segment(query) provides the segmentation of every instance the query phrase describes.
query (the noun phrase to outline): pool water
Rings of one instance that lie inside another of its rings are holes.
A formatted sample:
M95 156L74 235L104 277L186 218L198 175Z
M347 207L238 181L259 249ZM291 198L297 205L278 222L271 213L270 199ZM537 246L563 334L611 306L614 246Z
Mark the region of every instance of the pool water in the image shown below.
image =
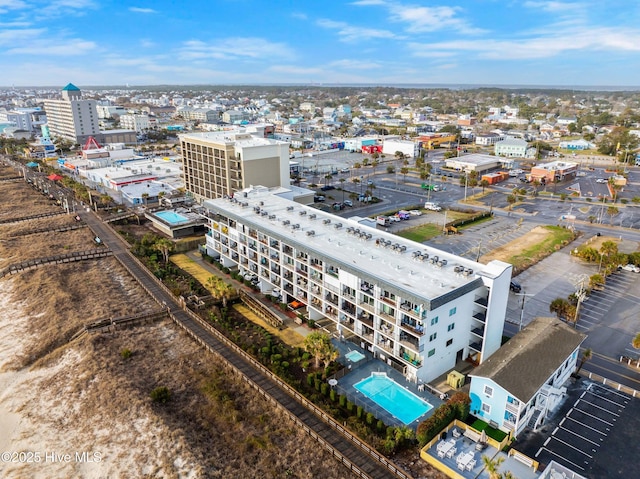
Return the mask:
M190 220L188 218L173 211L159 211L154 215L160 218L171 224L175 224L185 222Z
M354 385L356 389L387 411L393 416L401 421L406 425L411 423L433 408L433 406L411 392L405 389L384 373L374 373L369 377L364 379Z
M345 355L346 358L352 362L356 363L365 358L365 355L358 351L354 350L355 351L351 351Z

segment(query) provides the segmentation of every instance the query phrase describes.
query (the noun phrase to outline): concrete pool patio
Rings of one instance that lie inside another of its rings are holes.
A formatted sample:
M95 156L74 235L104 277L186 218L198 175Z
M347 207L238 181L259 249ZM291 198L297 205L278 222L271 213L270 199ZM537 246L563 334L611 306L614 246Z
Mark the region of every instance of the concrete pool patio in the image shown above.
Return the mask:
M377 419L381 420L388 426L407 426L415 430L419 424L431 415L435 409L445 402L437 396L429 392L420 385L410 382L398 371L379 359L375 359L371 353L349 341L340 341L333 339L332 343L340 352L339 361L346 367L330 379L333 388L339 393L346 396L350 401L358 406L362 406L365 411L374 414ZM401 387L428 403L432 408L427 411L408 424L403 423L393 412L388 411L359 391L354 386L365 379L370 377L373 373L384 373Z

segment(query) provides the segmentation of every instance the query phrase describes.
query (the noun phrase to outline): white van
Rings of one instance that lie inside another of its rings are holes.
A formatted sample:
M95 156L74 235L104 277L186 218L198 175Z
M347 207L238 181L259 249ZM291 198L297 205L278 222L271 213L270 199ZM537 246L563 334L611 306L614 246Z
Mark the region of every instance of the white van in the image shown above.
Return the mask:
M441 211L442 208L440 206L433 202L425 202L424 208L428 210L435 211Z

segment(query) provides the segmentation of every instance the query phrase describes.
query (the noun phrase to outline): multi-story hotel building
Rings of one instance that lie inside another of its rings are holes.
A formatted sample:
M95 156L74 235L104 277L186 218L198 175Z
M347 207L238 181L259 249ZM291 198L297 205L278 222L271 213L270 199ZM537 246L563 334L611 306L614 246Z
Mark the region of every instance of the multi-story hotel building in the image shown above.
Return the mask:
M268 187L289 186L289 143L258 137L245 132L205 132L179 135L180 139L184 178L186 191L191 193L198 202L208 199L230 196L239 191L252 185L263 185Z
M484 265L376 229L365 224L366 220L346 219L296 203L283 197L287 194L256 187L229 198L209 200L203 203L212 218L206 241L207 253L219 259L225 266L257 274L261 292L281 295L281 301L288 302L295 300L304 304L305 314L336 336L350 339L405 374L408 379L428 382L454 368L457 362L469 358L480 364L500 348L511 276L511 265L497 260Z
M98 121L97 104L95 100L82 100L81 89L70 83L63 88L61 94L62 100L45 100L45 107L50 134L52 138L60 138L68 140L74 143L83 143L91 136L99 138L100 133Z

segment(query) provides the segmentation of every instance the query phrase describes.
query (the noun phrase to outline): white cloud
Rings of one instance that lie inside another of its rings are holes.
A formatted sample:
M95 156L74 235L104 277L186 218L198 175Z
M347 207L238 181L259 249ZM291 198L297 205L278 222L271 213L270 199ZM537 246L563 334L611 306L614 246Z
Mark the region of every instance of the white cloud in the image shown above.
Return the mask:
M211 58L225 60L237 59L241 58L248 59L293 59L295 55L292 49L287 44L271 42L265 39L259 38L240 37L238 38L229 38L216 42L207 43L199 40L193 40L185 42L180 50L181 55L185 58L190 59L200 59Z
M388 3L383 0L359 0L351 3L352 5L361 6L373 6L384 5Z
M133 7L129 7L129 11L136 13L152 14L157 12L156 10L149 8Z
M346 70L366 70L377 69L382 68L382 65L376 62L363 60L357 60L343 59L330 62L327 66L330 68L336 68Z
M12 10L20 10L25 9L28 7L27 3L21 0L0 0L0 14L5 14Z
M45 33L47 29L37 29L34 28L30 29L6 29L0 30L0 45L13 45L23 43L27 43Z
M7 54L32 55L36 55L40 56L44 54L48 56L74 56L83 55L95 51L96 45L94 42L80 39L69 39L57 42L52 42L47 39L40 39L27 42L23 46L10 48L6 52Z
M337 31L341 41L348 42L375 39L394 39L399 38L397 35L390 31L386 30L361 27L350 25L344 22L340 22L326 19L321 19L316 22L321 27Z
M561 13L566 13L575 12L583 9L587 6L583 3L573 2L545 1L525 1L522 5L528 8L541 9L548 12Z
M292 17L299 20L307 20L308 18L307 14L303 13L295 12L291 14Z
M457 40L445 42L423 43L411 43L407 46L413 51L414 56L421 57L433 56L433 52L472 53L479 59L510 60L549 58L565 53L597 51L640 51L640 31L636 30L615 28L599 27L588 28L584 27L564 31L558 34L519 39L497 40L490 39L464 40Z

